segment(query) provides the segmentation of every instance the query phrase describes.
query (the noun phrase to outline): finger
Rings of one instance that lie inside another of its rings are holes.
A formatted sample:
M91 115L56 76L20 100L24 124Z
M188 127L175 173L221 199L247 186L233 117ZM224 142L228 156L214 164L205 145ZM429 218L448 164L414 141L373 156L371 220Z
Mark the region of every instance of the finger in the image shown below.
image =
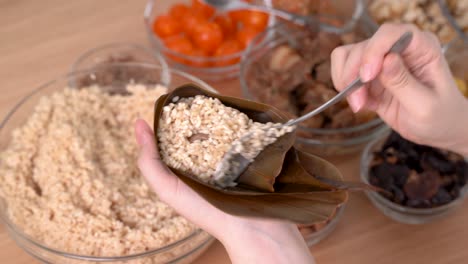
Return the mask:
M344 64L343 74L343 78L345 81L345 86L347 86L359 76L359 67L361 64L362 57L364 53L367 41L355 44L350 52L346 61ZM361 110L365 106L367 99L368 94L367 90L368 88L366 84L365 86L355 91L348 96L348 101L351 108L355 113Z
M340 91L344 89L348 85L359 75L359 67L361 63L361 60L367 41L364 42L342 46L334 50L331 57L332 71L332 79L337 90ZM366 88L362 88L351 94L347 99L350 106L353 112L357 112L363 108L366 103L367 93Z
M360 68L360 76L363 81L366 82L373 80L378 74L381 71L384 58L392 46L405 32L410 31L413 33L413 38L410 44L402 53L407 55L416 54L421 54L417 45L426 42L419 39L426 38L423 33L416 28L416 26L407 24L384 24L379 29L370 39L365 49L365 53L362 59L362 64Z
M441 46L437 36L433 32L423 31L414 38L413 41L418 48L415 52L411 53L404 53L402 54L405 61L407 61L408 67L410 71L414 75L419 77L423 76L428 69L434 70L440 67L440 62L445 61Z
M380 100L377 98L370 96L369 96L367 100L367 102L364 108L370 111L377 112L378 109L380 104Z
M382 98L384 97L385 89L381 83L380 83L378 78L369 83L368 82L367 89L368 94L366 103L364 107L365 109L373 111L376 111L378 107L382 102Z
M338 47L333 50L331 54L331 72L332 80L337 91L341 91L346 85L346 81L343 77L344 70L344 66L351 51L354 46L354 44L348 44L350 45L346 45Z
M156 193L163 197L167 196L166 194L174 193L174 191L177 187L177 179L167 167L161 162L155 139L154 138L152 130L144 120L137 120L135 127L135 132L138 143L140 147L140 155L138 161L138 165L145 179Z
M144 177L161 200L169 205L173 208L180 214L206 231L218 237L222 236L223 228L222 222L228 216L214 207L201 197L173 174L161 160L157 147L156 140L154 139L153 132L146 122L142 120L138 120L135 125L135 129L137 141L141 148L138 163L140 169Z
M358 44L349 44L334 49L331 55L331 70L332 80L337 91L341 91L358 75L358 71L356 70L349 72L349 65L353 65L351 69L358 69L359 65L357 60L358 52L353 52ZM354 95L357 91L346 98L353 112L357 112L362 106L362 101L361 97L366 96L364 91ZM353 56L350 63L350 56ZM357 95L356 99L353 98Z
M402 58L397 54L390 54L385 57L383 64L382 71L379 75L378 80L385 89L399 102L408 109L420 111L422 110L415 109L415 100L428 101L431 95L432 90L423 85L417 80L414 77L409 71Z

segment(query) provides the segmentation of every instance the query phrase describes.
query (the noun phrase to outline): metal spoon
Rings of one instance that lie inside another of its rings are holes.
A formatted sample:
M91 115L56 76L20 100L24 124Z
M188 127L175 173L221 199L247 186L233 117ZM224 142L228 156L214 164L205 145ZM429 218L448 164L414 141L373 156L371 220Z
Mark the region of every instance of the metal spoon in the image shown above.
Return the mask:
M314 17L310 16L305 16L299 15L282 10L267 6L261 5L257 5L237 0L201 0L205 3L219 10L223 11L244 10L246 9L260 11L273 15L302 26L315 26L319 23ZM320 23L320 27L329 32L340 33L344 30L327 24Z
M251 161L242 155L242 153L237 153L233 145L224 156L222 161L219 163L214 175L214 183L222 187L234 186L237 179L251 162ZM278 126L279 129L282 126L293 126L311 117L316 115L345 98L351 93L366 84L358 77L339 93L331 99L319 107L308 113L296 119L291 120L283 124ZM412 32L406 32L393 44L388 53L400 53L405 50L411 41L413 36ZM252 137L252 133L248 133L239 139L240 142L247 142Z

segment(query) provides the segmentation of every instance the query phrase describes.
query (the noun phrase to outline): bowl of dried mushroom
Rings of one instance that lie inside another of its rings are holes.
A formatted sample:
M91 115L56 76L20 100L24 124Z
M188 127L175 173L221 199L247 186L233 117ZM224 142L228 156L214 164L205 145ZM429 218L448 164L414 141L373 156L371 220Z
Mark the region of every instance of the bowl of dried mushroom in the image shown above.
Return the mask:
M468 192L468 163L464 157L455 153L422 145L418 145L403 138L397 133L393 131L367 145L362 155L361 164L361 180L386 191L378 193L374 192L366 192L369 199L380 211L393 220L408 224L422 224L441 218L454 211L461 205Z
M316 108L330 99L337 94L332 82L330 70L330 55L333 49L339 46L360 41L372 35L374 31L373 26L362 20L358 20L352 30L343 32L339 34L318 29L307 29L284 23L269 28L263 37L270 38L263 45L251 46L243 59L241 67L241 85L244 96L249 99L272 105L289 114L292 119ZM367 142L372 140L387 129L384 123L373 113L364 111L354 114L348 105L346 101L342 101L324 112L300 124L297 130L296 145L302 150L322 156L343 155L362 150Z

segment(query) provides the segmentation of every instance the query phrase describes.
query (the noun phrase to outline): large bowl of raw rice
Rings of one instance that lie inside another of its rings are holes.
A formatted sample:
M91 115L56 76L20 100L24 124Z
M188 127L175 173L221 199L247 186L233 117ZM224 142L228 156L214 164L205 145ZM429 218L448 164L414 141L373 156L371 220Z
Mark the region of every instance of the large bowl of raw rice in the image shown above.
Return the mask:
M214 90L201 80L180 71L163 69L159 66L140 63L117 63L104 65L66 75L39 87L26 96L11 110L0 124L0 218L8 232L18 245L38 260L47 263L130 263L134 264L171 263L190 263L207 249L214 239L208 234L177 214L174 210L162 202L147 186L136 165L138 151L133 132L133 124L137 118L143 118L152 124L154 103L159 96L183 84L192 83L209 90Z

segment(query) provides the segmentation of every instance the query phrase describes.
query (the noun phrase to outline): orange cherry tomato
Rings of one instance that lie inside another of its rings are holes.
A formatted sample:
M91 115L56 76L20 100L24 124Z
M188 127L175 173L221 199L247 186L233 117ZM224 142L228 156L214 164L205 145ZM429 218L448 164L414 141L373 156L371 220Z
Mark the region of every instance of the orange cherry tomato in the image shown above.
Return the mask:
M188 14L187 13L183 19L182 17L182 26L183 30L187 35L191 37L194 34L196 27L200 24L204 23L208 20L199 14L198 14L190 12Z
M185 15L189 13L190 11L190 7L184 4L176 4L172 6L169 11L169 15L177 19L183 19Z
M210 54L214 53L217 48L219 47L223 40L223 35L221 27L217 24L213 22L207 22L199 24L195 29L195 33L192 35L192 39L195 45L200 49Z
M179 23L177 19L174 18L167 15L161 15L155 19L153 26L153 31L161 38L165 38L171 36L176 35L182 32L182 28L180 23Z
M250 44L250 43L261 31L260 32L257 28L251 27L243 27L243 28L238 30L237 35L237 39L244 49L245 48Z
M174 36L164 39L164 43L167 48L174 52L185 55L191 55L194 49L193 45L188 38L184 35L176 35L178 36ZM180 56L171 54L166 54L167 56L175 61L186 64L187 62L185 59Z
M218 48L215 53L215 56L218 57L234 54L242 51L242 45L236 40L227 40L222 43ZM224 60L220 60L216 62L216 66L227 66L235 64L239 62L240 61L240 57L236 58L228 59Z
M200 0L192 0L192 8L195 13L199 12L199 13L203 14L204 17L208 19L212 17L214 14L216 10L212 7L204 3Z
M234 23L241 22L245 20L249 13L249 11L247 10L234 10L236 11L232 11L228 12L228 16L232 19Z
M258 11L256 11L250 10L252 11L248 11L247 10L248 14L243 16L241 21L244 26L249 27L253 27L261 31L265 29L268 23L269 17L266 13Z
M197 57L197 59L193 59L189 61L189 63L191 66L200 67L207 67L211 66L211 63L205 59L209 58L209 54L206 52L202 50L198 49L194 49L191 53L190 55L193 56ZM200 60L197 60L198 59Z
M219 15L214 18L214 22L218 24L221 28L223 32L223 36L226 38L232 37L235 34L236 30L236 26L235 24L229 16L221 15Z

